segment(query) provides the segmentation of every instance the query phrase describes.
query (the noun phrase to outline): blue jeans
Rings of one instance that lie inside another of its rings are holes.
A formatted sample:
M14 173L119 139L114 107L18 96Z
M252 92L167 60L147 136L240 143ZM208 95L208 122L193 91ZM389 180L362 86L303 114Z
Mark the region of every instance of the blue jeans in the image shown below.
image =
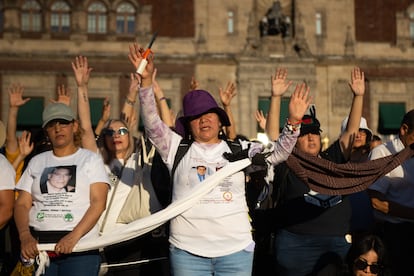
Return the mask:
M98 251L91 251L91 253L74 253L53 259L51 259L49 267L46 267L46 270L44 276L87 276L98 275L100 267L100 257Z
M242 276L251 276L253 263L253 252L242 250L232 254L220 257L212 258L203 257L195 255L171 245L170 246L170 254L172 275L177 276L235 276L233 275Z
M281 276L303 276L308 275L312 272L317 271L329 264L334 265L343 262L351 244L347 242L344 236L324 236L297 234L292 233L285 230L281 230L276 234L275 245L275 254L280 273Z

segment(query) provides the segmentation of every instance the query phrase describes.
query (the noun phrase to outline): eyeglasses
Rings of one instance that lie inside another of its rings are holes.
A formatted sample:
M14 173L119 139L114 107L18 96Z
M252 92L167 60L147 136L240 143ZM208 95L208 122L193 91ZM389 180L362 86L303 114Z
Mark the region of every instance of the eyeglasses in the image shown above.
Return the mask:
M354 266L357 270L361 270L365 272L366 268L369 267L370 267L370 272L373 274L377 274L381 272L382 268L382 266L378 264L373 264L369 265L366 261L361 259L357 259L354 264Z
M105 134L106 136L110 136L112 137L116 134L121 135L119 136L123 136L129 133L129 132L128 128L124 127L120 127L118 130L108 129L105 130Z
M74 121L70 121L63 119L56 119L51 121L46 124L45 128L52 128L56 126L57 125L58 125L63 128L67 127L69 124L73 122Z

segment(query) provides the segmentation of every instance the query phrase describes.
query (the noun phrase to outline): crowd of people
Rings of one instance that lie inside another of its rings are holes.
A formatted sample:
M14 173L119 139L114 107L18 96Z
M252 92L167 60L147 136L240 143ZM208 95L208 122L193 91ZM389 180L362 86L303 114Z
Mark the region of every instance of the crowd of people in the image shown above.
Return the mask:
M9 107L6 125L0 121L0 157L2 182L0 188L0 226L10 246L8 260L3 256L3 275L34 274L40 258L39 244L52 243L55 249L46 252L49 260L43 275L174 275L178 276L209 275L270 275L291 276L326 275L414 275L410 262L414 240L410 235L414 225L414 189L410 184L414 136L414 109L402 118L398 139L385 143L373 133L362 114L365 89L365 74L358 66L352 70L349 85L353 96L349 114L343 121L337 140L322 152L321 134L323 130L312 101L310 88L304 83L296 84L288 106L288 116L284 125L280 125L280 106L282 97L292 85L286 69L278 68L271 78L270 105L268 115L259 110L254 115L269 138L268 146L237 133L230 103L236 95L236 86L230 81L224 89L219 88L220 106L210 92L201 89L194 78L183 98L182 111L175 118L156 79L157 72L152 55L144 57L144 51L138 44L131 44L128 57L132 65L129 90L118 117L112 119L110 103L105 99L101 118L96 126L92 125L88 92L88 84L93 70L85 56L77 56L71 63L77 87L76 114L71 108L71 95L68 88L59 85L56 97L43 110L42 133L24 132L17 138L17 116L19 108L31 100L23 97L24 87L13 83L9 88ZM78 242L122 231L125 225L158 213L168 206L188 197L201 185L230 163L250 159L250 165L218 181L214 187L193 205L164 224L141 235L97 249L75 251ZM139 113L146 129L138 132ZM147 64L143 70L141 64L144 59Z

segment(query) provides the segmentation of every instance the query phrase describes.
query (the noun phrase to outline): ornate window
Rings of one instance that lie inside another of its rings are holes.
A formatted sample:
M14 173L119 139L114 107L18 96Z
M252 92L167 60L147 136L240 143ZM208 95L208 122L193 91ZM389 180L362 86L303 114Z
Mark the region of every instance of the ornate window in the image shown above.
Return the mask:
M230 34L234 34L235 31L234 26L234 11L230 10L227 13L227 33Z
M107 31L107 10L106 8L101 2L95 1L88 8L88 33L97 34L105 34Z
M120 4L117 9L116 22L117 30L117 34L134 34L135 32L135 8L129 3L123 2L125 3Z
M414 12L411 12L409 15L410 20L409 27L410 37L411 41L413 41L414 43Z
M64 1L56 1L51 7L51 32L56 33L68 33L70 30L70 8L68 4Z
M22 7L21 21L21 25L22 31L29 32L40 32L41 30L41 7L37 1L33 0L26 0Z
M316 36L322 36L323 34L323 27L322 14L321 12L317 12L315 15L315 32Z

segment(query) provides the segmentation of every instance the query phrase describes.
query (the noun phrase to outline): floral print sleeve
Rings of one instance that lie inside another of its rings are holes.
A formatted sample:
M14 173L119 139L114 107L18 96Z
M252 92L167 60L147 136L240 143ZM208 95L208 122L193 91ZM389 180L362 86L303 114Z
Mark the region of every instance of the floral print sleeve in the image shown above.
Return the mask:
M295 130L290 130L285 126L282 132L277 140L271 143L270 148L264 149L262 144L258 143L251 143L248 155L251 159L255 154L265 151L273 152L267 159L271 164L276 165L284 161L288 158L292 151L295 146L298 137L300 132L300 128L296 128Z
M146 134L157 149L163 159L166 160L170 149L171 139L173 135L173 131L162 121L157 111L157 107L155 102L155 98L153 92L152 86L147 88L141 88L139 94L141 114L144 124Z
M291 130L285 125L278 139L274 142L273 141L274 150L273 154L267 159L274 165L281 163L284 161L286 161L296 144L298 136L299 136L300 132L300 128L295 128L295 130Z

